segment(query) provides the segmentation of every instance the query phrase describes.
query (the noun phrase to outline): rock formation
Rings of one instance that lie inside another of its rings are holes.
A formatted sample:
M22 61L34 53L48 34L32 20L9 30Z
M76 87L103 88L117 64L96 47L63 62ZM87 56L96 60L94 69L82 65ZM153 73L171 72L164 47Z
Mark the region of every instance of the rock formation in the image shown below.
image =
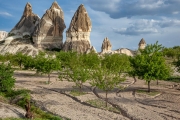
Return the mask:
M64 14L62 10L56 1L55 1L50 8L51 9L48 9L41 19L40 23L37 26L33 35L33 42L36 44L34 45L38 48L47 49L53 50L51 49L62 49L63 43L63 32L66 27L64 21Z
M81 4L78 8L74 15L72 19L69 27L67 31L66 32L66 40L64 44L63 49L65 51L76 51L80 53L84 53L89 49L91 48L90 39L90 35L92 24L91 26L91 21L85 8L84 5Z
M7 37L8 33L9 32L4 31L0 31L0 41L5 39Z
M90 48L86 51L86 55L87 54L91 52L97 53L97 52L94 46L90 46L92 47Z
M21 52L28 55L32 55L33 56L38 54L38 49L34 48L32 41L32 40L31 36L35 28L35 27L38 23L40 19L39 17L32 12L32 5L31 7L30 3L27 3L24 10L23 14L20 20L16 25L10 32L5 40L1 41L0 46L0 54L10 53L14 54L18 52Z
M118 49L114 51L113 50L113 54L117 53L122 54L126 54L128 56L134 56L135 55L135 51L130 50L130 49L125 48L121 48L119 49Z
M37 15L33 13L31 4L29 3L27 3L24 9L23 15L22 16L20 20L12 30L10 31L9 36L15 36L13 35L23 36L27 35L31 36L35 28L35 27L38 23L40 19Z
M102 44L101 51L102 53L106 53L111 51L112 46L109 39L106 37L103 42Z
M146 43L144 39L142 38L139 43L138 46L139 44L139 49L144 49L146 47Z

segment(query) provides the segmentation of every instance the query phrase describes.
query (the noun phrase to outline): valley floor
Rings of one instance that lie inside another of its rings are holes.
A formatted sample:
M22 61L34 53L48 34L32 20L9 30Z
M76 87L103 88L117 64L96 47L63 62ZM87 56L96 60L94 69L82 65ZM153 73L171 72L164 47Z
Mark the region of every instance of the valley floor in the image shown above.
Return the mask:
M108 98L109 102L120 110L120 112L110 112L110 111L94 107L87 103L87 101L100 99L105 97L105 93L97 88L92 88L89 83L85 83L83 89L87 94L79 96L73 97L70 93L74 88L75 84L71 82L65 81L59 81L57 74L53 73L51 76L51 83L46 85L46 81L48 80L47 76L36 76L34 71L15 71L16 84L16 88L25 88L31 90L31 99L35 102L37 106L44 110L60 116L64 118L68 118L74 120L127 120L132 119L137 120L141 119L142 120L146 119L149 120L180 120L180 91L171 87L177 83L162 81L160 81L157 87L155 80L151 85L151 90L160 92L155 96L151 96L137 92L137 90L141 89L147 89L147 86L143 80L139 80L138 79L136 83L133 78L128 78L124 83L123 81L122 85L127 88L121 91L115 90L108 94ZM24 114L24 111L18 111L22 114ZM4 112L0 108L0 113Z

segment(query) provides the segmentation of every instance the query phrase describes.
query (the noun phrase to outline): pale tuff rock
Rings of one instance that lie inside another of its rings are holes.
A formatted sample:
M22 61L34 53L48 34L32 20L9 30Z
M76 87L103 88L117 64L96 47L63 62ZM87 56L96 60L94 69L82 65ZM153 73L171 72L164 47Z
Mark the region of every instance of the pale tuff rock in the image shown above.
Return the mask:
M109 39L106 37L103 42L102 44L101 51L103 53L107 53L111 51L112 46Z
M121 48L116 50L112 53L126 54L128 56L134 56L135 55L135 51L130 50L130 49L125 48Z
M142 38L139 43L138 46L139 44L139 49L145 49L146 45L146 43L144 39Z
M29 3L27 3L24 9L23 15L22 16L20 20L12 30L10 31L9 36L20 35L22 36L29 35L29 36L32 35L33 31L34 31L35 27L38 23L40 19L37 15L33 13L31 4Z
M63 49L65 51L76 51L80 53L84 53L87 52L88 48L89 50L91 46L90 41L90 35L92 24L91 26L91 21L85 8L84 5L81 4L78 8L74 15L72 19L69 27L67 31L66 32L66 40L64 44Z
M90 48L86 51L86 55L87 54L92 52L97 53L97 52L94 46L90 46L92 47Z
M63 43L63 32L66 27L64 21L64 14L62 10L56 1L55 1L50 8L51 9L48 9L41 19L40 23L37 26L33 35L33 40L35 44L36 47L41 49L51 49L49 50L56 49L62 49Z
M8 33L9 32L4 31L0 31L0 41L5 39L7 37Z

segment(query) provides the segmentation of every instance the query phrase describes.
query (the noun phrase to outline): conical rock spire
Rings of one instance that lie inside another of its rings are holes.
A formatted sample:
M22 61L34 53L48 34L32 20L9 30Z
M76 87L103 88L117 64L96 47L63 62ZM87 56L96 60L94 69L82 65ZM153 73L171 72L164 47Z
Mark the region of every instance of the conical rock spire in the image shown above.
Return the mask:
M62 49L63 43L63 32L66 27L64 21L64 15L63 11L56 1L54 2L53 2L51 6L46 12L41 19L40 23L38 25L35 30L34 34L33 35L33 40L35 44L36 47L44 49Z
M91 26L91 21L85 8L84 5L81 4L78 8L74 15L72 19L69 27L67 31L66 32L66 40L64 44L63 49L65 51L72 51L72 50L80 53L84 53L88 51L87 50L91 48L90 39L90 35L92 24Z

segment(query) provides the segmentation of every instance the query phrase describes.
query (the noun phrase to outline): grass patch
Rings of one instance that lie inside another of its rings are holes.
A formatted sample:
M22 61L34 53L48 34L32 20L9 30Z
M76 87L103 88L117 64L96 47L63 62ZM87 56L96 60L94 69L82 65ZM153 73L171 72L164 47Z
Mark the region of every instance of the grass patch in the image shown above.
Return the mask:
M102 100L98 99L94 99L96 100L92 100L86 101L86 102L97 108L103 109L106 110L113 112L121 113L120 112L120 111L114 107L112 107L109 103L106 108L106 104L105 106L106 102Z
M146 90L138 89L140 90L136 90L137 93L146 94L146 95L155 96L159 94L161 92L155 91L146 92L148 91Z
M85 92L83 92L79 90L73 89L75 90L71 90L70 93L72 96L78 96L88 94Z

